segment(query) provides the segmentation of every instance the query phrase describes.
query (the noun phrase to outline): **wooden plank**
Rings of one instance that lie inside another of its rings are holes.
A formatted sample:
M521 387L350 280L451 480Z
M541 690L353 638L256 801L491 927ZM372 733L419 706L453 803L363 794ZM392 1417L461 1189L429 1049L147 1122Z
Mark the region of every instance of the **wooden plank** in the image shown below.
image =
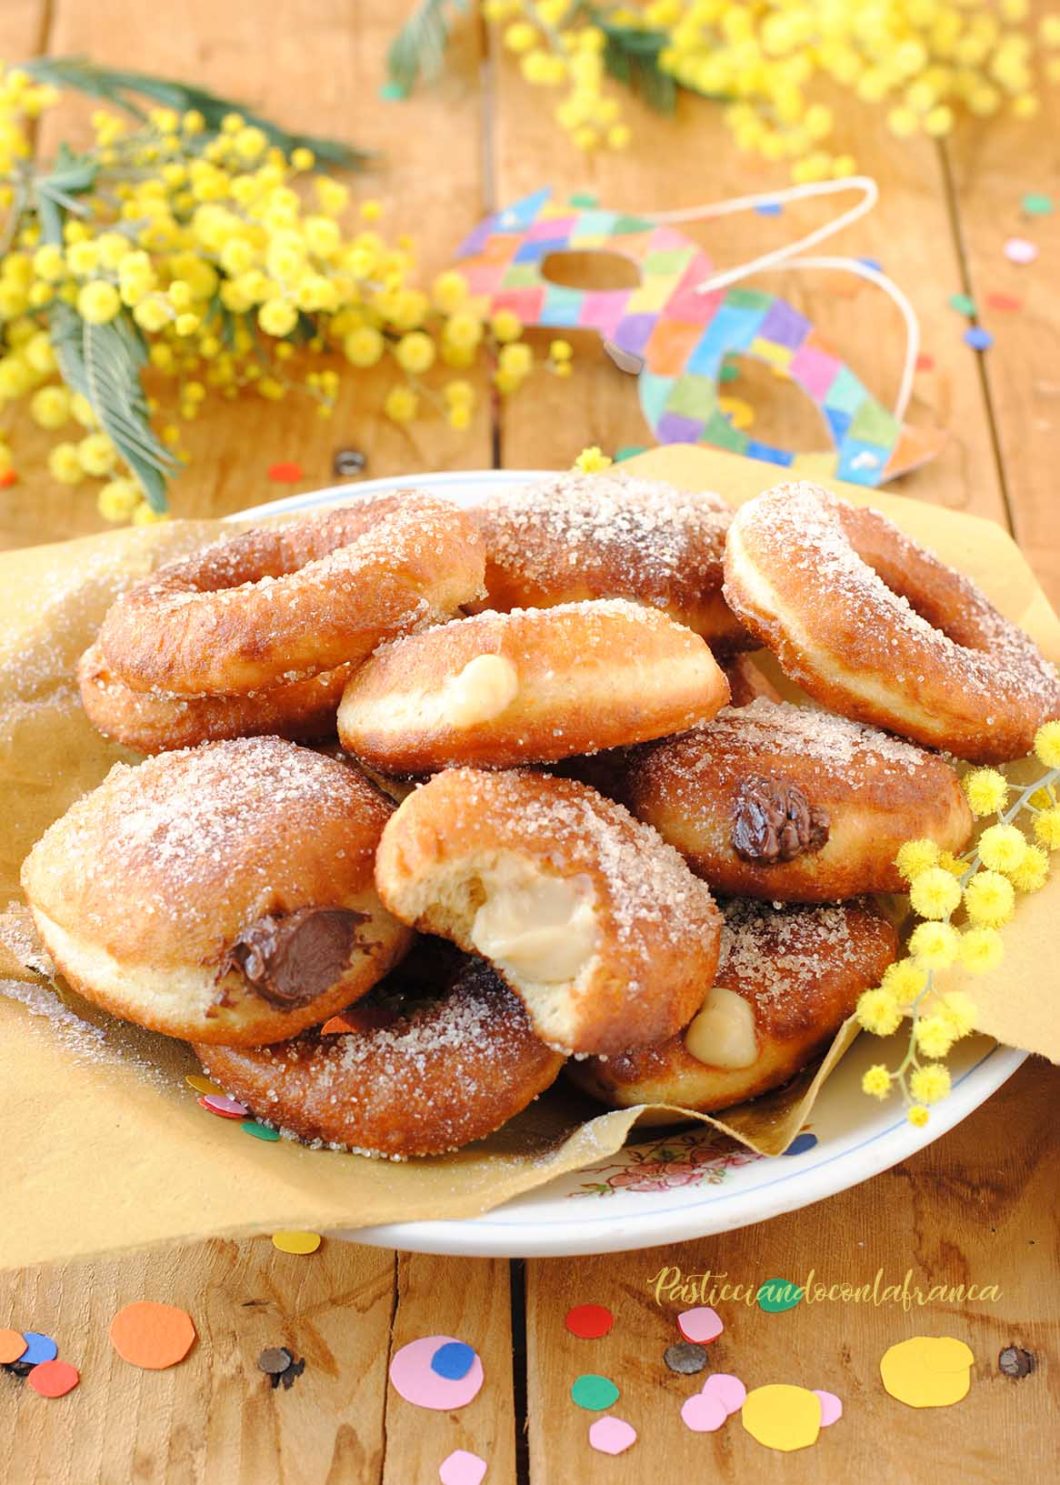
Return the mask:
M1053 1185L1060 1140L1051 1112L1056 1096L1056 1070L1030 1063L983 1108L943 1139L879 1178L799 1212L716 1238L638 1253L528 1263L530 1458L533 1484L642 1485L646 1479L786 1482L929 1479L939 1485L985 1484L1003 1477L1015 1461L1027 1476L1049 1475L1058 1384L1046 1365L1017 1383L997 1371L999 1349L1015 1343L1045 1359L1056 1337L1060 1302L1053 1280L1055 1225ZM735 1373L750 1387L781 1381L833 1391L845 1402L845 1417L804 1452L783 1456L759 1446L733 1417L715 1434L692 1434L679 1420L682 1400L700 1389L704 1377L678 1377L666 1369L661 1353L678 1335L673 1317L687 1304L654 1298L652 1280L664 1266L749 1286L778 1276L802 1282L812 1267L819 1283L871 1283L878 1268L892 1285L912 1269L910 1284L997 1284L999 1302L902 1308L821 1302L773 1315L745 1305L717 1303L726 1330L710 1347L710 1369ZM889 1344L916 1334L950 1335L967 1340L977 1358L969 1401L945 1410L912 1410L886 1395L877 1365ZM582 1371L609 1375L623 1391L611 1412L631 1422L641 1435L633 1449L614 1460L593 1454L586 1439L592 1416L570 1403L570 1384ZM580 1302L607 1303L617 1318L612 1333L602 1341L576 1340L563 1327L567 1307Z
M47 1402L11 1373L0 1373L0 1478L12 1482L49 1482L53 1485L202 1485L219 1480L232 1485L318 1485L341 1481L374 1482L381 1478L387 1354L394 1283L394 1257L390 1252L329 1241L311 1258L280 1254L267 1239L241 1245L220 1242L62 1268L35 1269L0 1275L0 1317L7 1323L52 1335L63 1357L81 1369L81 1386L63 1401ZM120 1360L106 1338L109 1322L121 1305L145 1297L184 1306L195 1320L199 1340L185 1362L165 1372L144 1372ZM273 1389L256 1362L263 1347L285 1345L307 1365L292 1387Z
M839 147L855 152L860 169L880 183L881 200L876 212L820 251L873 257L891 272L910 297L921 319L924 348L935 358L935 370L917 375L909 422L950 428L951 439L937 461L894 486L907 494L1001 519L1005 515L976 360L955 335L947 297L961 287L960 266L948 212L938 151L927 141L896 144L877 111L848 106L843 112ZM788 185L783 167L770 167L735 150L715 104L683 98L676 120L661 118L632 101L625 105L634 129L634 144L628 153L585 158L561 137L540 91L529 88L507 56L498 56L494 106L497 120L494 199L503 206L549 183L561 198L576 190L596 193L602 205L637 211L666 210ZM573 339L580 354L573 378L549 382L507 407L503 422L503 462L510 467L566 466L583 446L597 442L606 450L649 441L632 378L625 381L596 348L594 336L580 331ZM904 340L899 314L883 293L848 276L809 272L762 275L754 285L782 293L813 319L876 396L889 405L898 385ZM853 197L835 203L801 204L772 219L749 213L688 228L721 268L743 262L837 214ZM753 378L757 437L792 440L792 447L826 447L816 415L791 387L768 375Z
M209 0L187 0L178 24L159 26L156 13L133 0L110 0L94 6L56 0L49 50L191 79L252 104L288 125L344 138L380 152L372 170L352 180L354 198L379 197L388 208L384 224L415 234L427 279L450 259L454 246L482 212L478 30L471 24L458 27L445 79L401 105L386 105L377 99L385 52L397 19L388 0L362 0L353 12L345 0L285 0L284 5L264 6L247 0L220 6ZM346 367L336 414L329 422L317 419L312 402L294 395L278 405L250 395L233 402L215 400L185 434L190 466L174 487L173 508L185 516L219 515L290 492L266 479L269 465L278 460L298 460L306 473L301 489L333 483L332 457L336 448L355 447L369 454L366 476L491 464L491 421L488 397L483 395L471 429L457 434L436 414L404 429L384 418L380 408L392 375L386 368L366 376ZM40 435L19 415L20 481L0 498L0 540L10 546L80 534L103 526L95 510L95 481L73 489L55 485L43 460L55 436ZM64 137L84 139L90 105L72 99L45 119L41 147L46 154Z

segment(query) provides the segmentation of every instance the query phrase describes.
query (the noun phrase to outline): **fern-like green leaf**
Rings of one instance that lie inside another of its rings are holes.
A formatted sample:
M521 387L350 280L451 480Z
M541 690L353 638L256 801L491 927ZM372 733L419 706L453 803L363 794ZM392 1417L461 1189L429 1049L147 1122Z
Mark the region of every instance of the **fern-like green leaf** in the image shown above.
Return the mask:
M466 10L466 0L420 0L407 21L391 43L387 56L388 80L394 89L406 96L421 78L428 79L437 75L441 69L450 34L450 22L446 12L450 5L459 10Z

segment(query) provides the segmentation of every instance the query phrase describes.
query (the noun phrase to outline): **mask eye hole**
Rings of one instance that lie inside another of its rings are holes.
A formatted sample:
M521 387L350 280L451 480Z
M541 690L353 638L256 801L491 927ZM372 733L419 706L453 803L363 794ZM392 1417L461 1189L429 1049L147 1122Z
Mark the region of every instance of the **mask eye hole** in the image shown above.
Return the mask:
M547 254L541 262L541 276L552 284L577 290L610 291L636 288L640 283L639 267L632 260L620 254L604 250L582 251L558 251Z

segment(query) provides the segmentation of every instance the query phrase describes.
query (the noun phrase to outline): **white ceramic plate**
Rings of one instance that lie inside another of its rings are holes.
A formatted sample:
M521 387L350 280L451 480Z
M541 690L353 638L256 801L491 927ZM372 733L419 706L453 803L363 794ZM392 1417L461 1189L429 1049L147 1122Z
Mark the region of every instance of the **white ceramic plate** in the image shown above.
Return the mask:
M876 1038L861 1037L825 1085L808 1124L785 1155L773 1158L757 1156L706 1127L663 1132L651 1129L612 1158L562 1178L473 1219L392 1224L345 1234L353 1241L408 1250L467 1256L562 1256L634 1249L691 1239L752 1224L822 1199L885 1171L947 1132L987 1099L1021 1064L1025 1055L977 1037L959 1043L949 1060L954 1090L921 1130L910 1125L894 1101L881 1105L860 1092L860 1077L869 1063L887 1056ZM256 516L317 509L409 484L433 489L461 504L472 505L490 489L540 477L529 471L458 472L365 482L296 495L239 514Z

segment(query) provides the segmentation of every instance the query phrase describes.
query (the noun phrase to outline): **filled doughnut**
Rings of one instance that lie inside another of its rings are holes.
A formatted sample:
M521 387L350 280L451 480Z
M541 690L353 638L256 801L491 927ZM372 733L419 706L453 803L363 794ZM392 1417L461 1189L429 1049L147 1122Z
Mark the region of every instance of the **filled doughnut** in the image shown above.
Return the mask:
M671 1036L695 1014L714 971L721 922L708 888L691 873L677 852L621 807L579 782L526 771L496 772L456 769L442 772L408 796L387 824L377 855L376 879L381 898L397 918L485 957L524 1001L538 1036L559 1051L603 1054Z
M363 996L405 951L410 935L383 907L373 886L374 851L393 806L350 766L278 738L248 738L161 754L135 767L120 764L45 833L23 865L22 882L42 940L71 986L113 1014L161 1033L197 1042L253 1046L287 1038Z
M871 892L900 892L907 888L894 863L899 847L910 838L930 838L942 849L959 853L971 838L972 815L955 773L944 759L866 725L814 709L759 698L741 708L726 708L704 726L631 753L620 795L635 815L649 823L686 857L693 870L721 893L787 901L829 901Z
M364 1154L399 1158L449 1153L498 1129L554 1082L564 1061L533 1034L524 1005L481 960L466 960L449 984L405 988L400 967L344 1017L355 1029L330 1035L313 1029L290 1041L262 1048L196 1047L206 1072L258 1117L307 1141L348 1148Z
M742 648L754 643L722 599L723 553L732 510L720 496L709 492L688 493L663 482L639 480L612 473L591 475L571 472L551 476L535 484L509 489L488 498L475 511L486 542L486 600L478 606L504 611L520 608L541 608L588 599L627 598L659 609L706 638L715 650Z
M623 600L608 600L462 618L385 645L354 674L339 705L339 737L350 752L384 771L419 774L457 763L499 766L556 759L667 735L709 719L728 699L728 686L705 641L661 612Z
M775 652L785 672L817 700L832 709L974 762L999 762L1027 754L1039 725L1060 715L1060 684L1056 671L1023 631L999 613L975 584L942 563L873 510L850 506L815 485L797 483L779 486L749 502L733 518L726 550L724 591L730 605L750 631Z
M254 529L166 565L118 597L104 619L98 641L114 675L133 690L199 695L242 695L320 673L366 657L383 639L449 616L481 591L484 564L483 541L470 515L448 502L412 490L361 501L343 509L303 517L285 525Z
M897 935L893 925L868 903L855 901L829 906L781 906L734 900L725 905L719 966L701 1010L681 1033L665 1041L610 1057L568 1064L569 1076L584 1090L613 1108L658 1103L705 1113L723 1109L782 1085L802 1069L825 1045L854 1008L861 991L877 983L896 955ZM645 1123L673 1123L674 1114L658 1112L644 1116Z
M295 740L310 740L334 735L338 704L353 667L346 666L245 696L181 696L168 693L134 691L115 678L98 644L92 645L79 662L77 674L83 707L93 725L105 736L145 755L241 736L274 735Z

